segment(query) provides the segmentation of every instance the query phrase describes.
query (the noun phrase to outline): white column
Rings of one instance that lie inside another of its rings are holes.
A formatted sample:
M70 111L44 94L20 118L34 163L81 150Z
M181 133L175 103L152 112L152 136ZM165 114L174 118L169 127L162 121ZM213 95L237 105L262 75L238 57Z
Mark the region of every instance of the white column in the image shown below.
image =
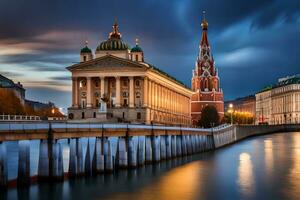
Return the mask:
M78 107L78 79L77 77L73 77L72 80L72 96L73 104L72 102L73 107Z
M100 93L100 97L103 98L105 93L105 77L100 77L100 91L101 89Z
M147 94L148 98L148 106L152 108L152 83L149 79L148 82L148 90L149 94Z
M92 107L92 92L91 81L91 77L87 77L87 107Z
M129 107L134 107L134 77L129 77Z
M120 89L121 91L120 84L120 77L118 77L120 76L116 77L116 105L114 106L118 107L122 106L121 105L120 99L121 101L120 96Z
M148 89L148 78L146 77L144 77L144 82L143 87L144 85L143 96L143 107L147 107L148 103L148 96L149 98Z

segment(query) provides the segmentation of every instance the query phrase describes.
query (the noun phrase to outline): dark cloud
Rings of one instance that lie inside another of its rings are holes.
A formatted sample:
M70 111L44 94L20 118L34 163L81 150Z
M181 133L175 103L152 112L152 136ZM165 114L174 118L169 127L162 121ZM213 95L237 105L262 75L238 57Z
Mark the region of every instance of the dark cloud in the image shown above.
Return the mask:
M51 77L50 76L51 80L58 81L70 81L71 79L71 77L69 76L58 76L56 77Z
M274 25L279 19L283 23L292 23L296 21L297 17L299 14L300 5L300 1L296 0L290 0L286 1L275 1L271 4L263 9L264 10L259 10L258 14L254 19L252 25L253 28L265 28L269 26Z

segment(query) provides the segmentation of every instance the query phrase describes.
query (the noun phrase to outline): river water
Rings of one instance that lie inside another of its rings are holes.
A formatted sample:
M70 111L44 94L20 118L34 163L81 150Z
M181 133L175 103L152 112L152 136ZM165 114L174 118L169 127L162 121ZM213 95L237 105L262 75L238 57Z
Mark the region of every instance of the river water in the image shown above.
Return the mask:
M1 199L78 199L87 200L91 199L136 200L140 199L147 200L165 200L226 199L300 199L300 132L295 133L281 133L251 138L215 151L188 157L171 160L154 165L150 165L134 170L125 170L109 175L102 175L88 178L84 177L73 180L68 180L62 183L50 185L46 184L40 184L34 185L29 188L19 189L9 189L5 195L1 194Z

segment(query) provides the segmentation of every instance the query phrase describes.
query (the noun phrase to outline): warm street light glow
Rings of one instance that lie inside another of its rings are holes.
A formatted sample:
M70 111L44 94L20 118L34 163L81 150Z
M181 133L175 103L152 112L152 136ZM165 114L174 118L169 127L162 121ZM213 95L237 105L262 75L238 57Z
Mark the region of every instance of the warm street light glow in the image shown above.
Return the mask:
M233 104L231 102L229 105L229 108L233 108Z

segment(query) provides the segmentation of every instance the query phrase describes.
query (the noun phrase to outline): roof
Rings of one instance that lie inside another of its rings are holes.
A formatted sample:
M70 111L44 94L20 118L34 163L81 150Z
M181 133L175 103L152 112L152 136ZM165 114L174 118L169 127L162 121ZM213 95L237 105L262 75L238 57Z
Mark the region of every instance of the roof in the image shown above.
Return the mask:
M271 85L267 86L266 86L257 92L257 93L261 93L272 89L274 87Z
M13 81L4 76L0 74L0 87L6 87L4 88L10 87L14 87L15 85Z
M270 85L265 87L256 93L261 93L266 91L271 90L271 89L280 87L293 84L300 84L300 76L298 75L294 75L296 76L287 77L279 79L278 83L274 84L275 85Z
M15 83L10 79L9 79L6 77L0 74L0 88L17 88L25 91L25 90L20 82L16 83Z
M160 74L164 75L165 76L170 79L171 79L179 84L184 87L190 90L191 88L187 86L182 82L174 77L165 72L157 67L154 66L154 65L147 63L151 68L152 69Z
M87 47L89 46L85 46L85 47L81 49L80 53L92 53L91 49L89 48Z
M131 52L143 52L142 48L138 45L137 45L131 49Z
M105 59L110 58L123 62L134 65L138 67L142 67L146 69L150 69L157 73L158 73L182 86L189 90L191 89L182 82L157 67L154 66L154 65L144 62L138 62L127 59L122 58L109 54L107 55L87 61L82 63L78 63L70 66L66 68L66 69L70 71L78 69L83 69L81 68L90 66L96 62L98 62Z
M276 87L282 86L285 85L296 84L300 84L300 77L294 76L296 77L292 77L290 78L284 79L278 82L275 86Z

